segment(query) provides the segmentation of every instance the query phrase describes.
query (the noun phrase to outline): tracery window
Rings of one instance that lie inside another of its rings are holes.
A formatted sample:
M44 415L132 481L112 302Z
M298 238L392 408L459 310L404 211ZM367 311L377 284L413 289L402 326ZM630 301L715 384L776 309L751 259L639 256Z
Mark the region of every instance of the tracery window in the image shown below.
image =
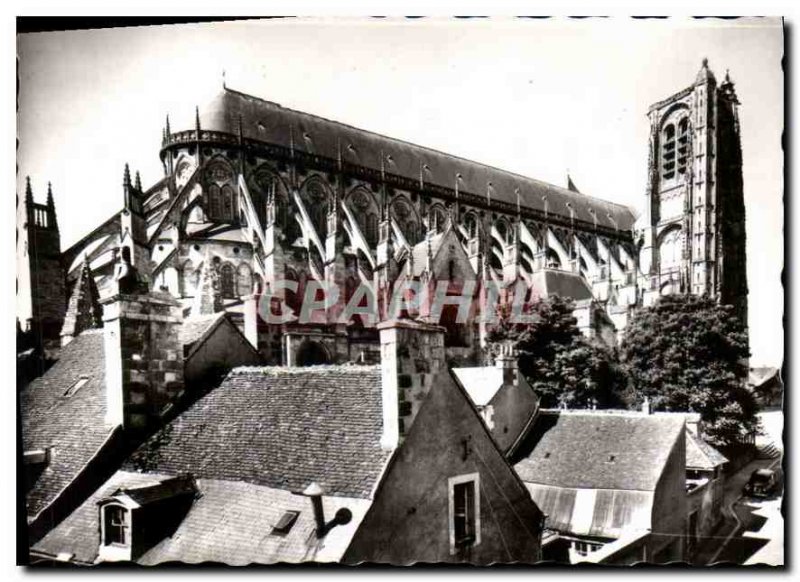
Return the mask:
M235 298L234 270L232 264L226 263L220 267L219 275L220 273L220 289L221 295L225 298Z
M375 246L378 241L378 218L376 206L368 193L358 190L352 194L351 201L351 206L356 221L367 243L371 246Z
M430 213L430 220L429 231L433 233L439 233L443 232L446 222L446 214L441 207L434 207Z
M324 239L327 235L327 219L329 212L329 198L327 193L322 185L318 180L314 180L306 186L305 191L304 201L312 223L319 237Z
M238 212L233 185L233 171L223 161L215 161L205 171L207 194L207 207L206 211L209 219L215 222L221 222L236 223L238 216Z
M412 245L416 244L419 240L419 232L418 221L414 211L408 203L401 199L394 202L392 207L395 219L408 243Z
M661 272L669 271L679 266L681 259L681 230L676 228L666 233L663 237L659 245L659 260Z

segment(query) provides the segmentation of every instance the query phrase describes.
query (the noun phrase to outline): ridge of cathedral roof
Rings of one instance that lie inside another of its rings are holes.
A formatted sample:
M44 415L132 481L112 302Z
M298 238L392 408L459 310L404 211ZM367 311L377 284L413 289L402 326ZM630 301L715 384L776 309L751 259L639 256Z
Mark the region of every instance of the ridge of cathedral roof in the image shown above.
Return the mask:
M380 151L391 151L392 157L390 173L418 182L419 162L423 160L430 169L426 182L445 188L453 188L453 176L461 173L463 184L459 189L480 197L490 181L495 186L492 200L516 206L515 190L520 189L523 207L544 212L547 198L547 212L567 218L571 215L565 203L571 202L576 209L577 218L589 224L594 222L587 208L592 207L601 219L597 223L603 228L628 231L635 223L635 210L629 206L574 192L562 187L485 164L391 137L312 114L284 107L277 103L225 87L199 111L202 129L237 135L240 116L243 123L243 137L335 159L339 150L336 145L342 138L351 141L352 148L345 149L343 153L350 156L352 163L377 170L381 168ZM291 139L297 132L302 139Z

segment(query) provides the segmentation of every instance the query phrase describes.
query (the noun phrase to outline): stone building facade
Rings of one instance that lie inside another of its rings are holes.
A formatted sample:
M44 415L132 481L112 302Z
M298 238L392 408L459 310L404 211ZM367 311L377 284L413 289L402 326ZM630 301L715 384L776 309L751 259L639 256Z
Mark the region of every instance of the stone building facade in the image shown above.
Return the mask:
M160 153L165 176L147 190L125 170L123 210L60 255L66 290L78 279L82 257L89 261L102 297L111 280L114 248L128 246L132 263L155 290L167 291L189 309L202 284L201 274L206 264L215 271L223 308L245 329L246 313L253 314L253 298L274 297L267 308L297 314L305 298L315 299L316 286L337 287L338 297L323 300L312 324L267 324L262 318L246 332L269 362L279 364L376 360L379 351L378 330L358 317L344 325L338 317L343 307L366 283L384 320L393 284L407 279L426 284L448 277L476 281L476 298L492 287L502 294L524 281L531 288L549 272L576 282L559 283L563 288L590 289L589 298L580 297L582 331L613 342L638 306L652 302L660 294L677 292L708 293L734 305L746 319L745 240L737 98L729 76L719 87L705 60L693 85L651 107L650 177L644 213L638 218L631 208L581 194L574 186L563 188L294 110L225 87L210 104L196 110L194 127L173 129L166 119ZM467 362L483 338L479 324L456 330L447 326L447 348ZM31 310L30 320L59 317L55 304L48 312ZM53 205L34 211L55 218ZM32 279L34 306L41 291ZM31 273L50 267L40 264Z

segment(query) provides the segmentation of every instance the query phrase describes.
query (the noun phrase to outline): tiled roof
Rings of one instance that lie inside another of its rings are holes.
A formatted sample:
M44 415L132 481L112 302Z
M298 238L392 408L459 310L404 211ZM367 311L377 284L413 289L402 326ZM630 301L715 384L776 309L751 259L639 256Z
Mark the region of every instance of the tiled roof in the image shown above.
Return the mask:
M468 394L470 398L476 406L484 406L490 403L492 399L503 385L503 369L491 366L478 367L454 368L451 370L455 375Z
M86 464L99 450L114 428L105 424L105 366L103 329L83 331L61 350L59 360L42 376L31 382L20 394L23 450L31 450L52 447L50 462L30 489L27 499L29 517L33 517L55 499L58 493L76 477ZM63 394L83 377L89 380L69 398Z
M427 266L427 261L429 246L432 260L435 258L443 242L444 233L439 233L430 237L430 239L426 238L413 246L411 251L412 269L412 276L417 277L421 275L425 270Z
M199 479L197 483L199 494L173 534L160 541L135 560L140 564L151 565L172 561L189 563L218 562L233 565L244 565L252 563L300 562L306 560L339 561L371 503L369 500L340 497L323 497L325 520L329 522L340 508L346 508L353 514L349 524L335 526L320 542L314 534L315 523L310 500L306 497L282 490L241 482ZM73 554L73 560L92 564L98 556L98 501L109 496L121 487L155 485L169 476L160 474L144 474L119 471L76 510L33 547L34 551L50 555L65 553ZM292 510L299 512L296 522L286 535L274 535L271 530L285 512Z
M725 456L712 446L690 431L687 431L686 440L686 468L712 469L729 461Z
M522 480L527 483L572 488L654 491L671 451L684 428L684 418L680 416L666 416L629 413L542 411L530 432L523 440L512 461Z
M243 137L337 160L340 150L344 162L358 165L377 171L381 169L381 151L387 159L384 163L385 172L418 182L422 168L424 182L453 189L457 173L461 175L459 190L486 198L488 183L492 183L491 198L517 206L515 190L519 189L521 206L570 218L570 203L577 219L593 225L592 210L600 226L630 231L635 221L634 212L628 207L591 197L557 186L427 148L377 134L313 115L283 107L278 104L225 88L209 104L200 110L201 129L238 135L240 118Z
M565 298L570 298L576 301L589 300L593 298L592 292L583 277L579 274L561 270L551 269L543 269L536 272L531 275L531 281L532 293L541 298L545 298L555 295Z
M382 428L381 379L380 366L317 366L302 368L235 368L218 387L185 411L140 448L135 458L148 458L147 470L173 474L188 472L199 478L240 481L298 492L314 480L330 495L368 498L389 454L380 447ZM137 467L136 462L128 462L129 469Z
M102 327L102 309L99 303L99 294L88 261L84 260L80 272L71 292L64 318L61 335L73 336L86 329Z
M193 315L183 321L179 328L179 338L185 349L190 349L193 344L197 341L223 317L225 316L225 311L207 315Z

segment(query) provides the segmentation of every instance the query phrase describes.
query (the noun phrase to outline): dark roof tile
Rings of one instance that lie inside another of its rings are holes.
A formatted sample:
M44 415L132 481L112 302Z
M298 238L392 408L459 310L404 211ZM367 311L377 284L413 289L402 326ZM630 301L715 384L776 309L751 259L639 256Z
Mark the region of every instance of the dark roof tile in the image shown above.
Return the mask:
M304 368L239 368L232 371L219 387L197 402L141 447L128 463L128 467L173 474L189 472L200 478L242 481L299 492L313 481L319 483L328 495L369 497L389 454L381 448L382 418L380 368L376 366L317 366Z
M31 382L20 394L23 450L41 449L52 447L49 464L30 487L27 498L29 517L33 517L55 499L59 492L75 478L87 463L100 449L115 427L108 426L105 421L105 366L103 329L83 331L61 350L59 360L42 376ZM81 378L87 378L87 382L68 398L63 394Z
M515 454L514 465L521 478L527 483L572 488L629 490L650 491L654 490L670 453L684 428L684 418L680 416L664 416L622 412L614 413L595 411L573 412L543 411Z

